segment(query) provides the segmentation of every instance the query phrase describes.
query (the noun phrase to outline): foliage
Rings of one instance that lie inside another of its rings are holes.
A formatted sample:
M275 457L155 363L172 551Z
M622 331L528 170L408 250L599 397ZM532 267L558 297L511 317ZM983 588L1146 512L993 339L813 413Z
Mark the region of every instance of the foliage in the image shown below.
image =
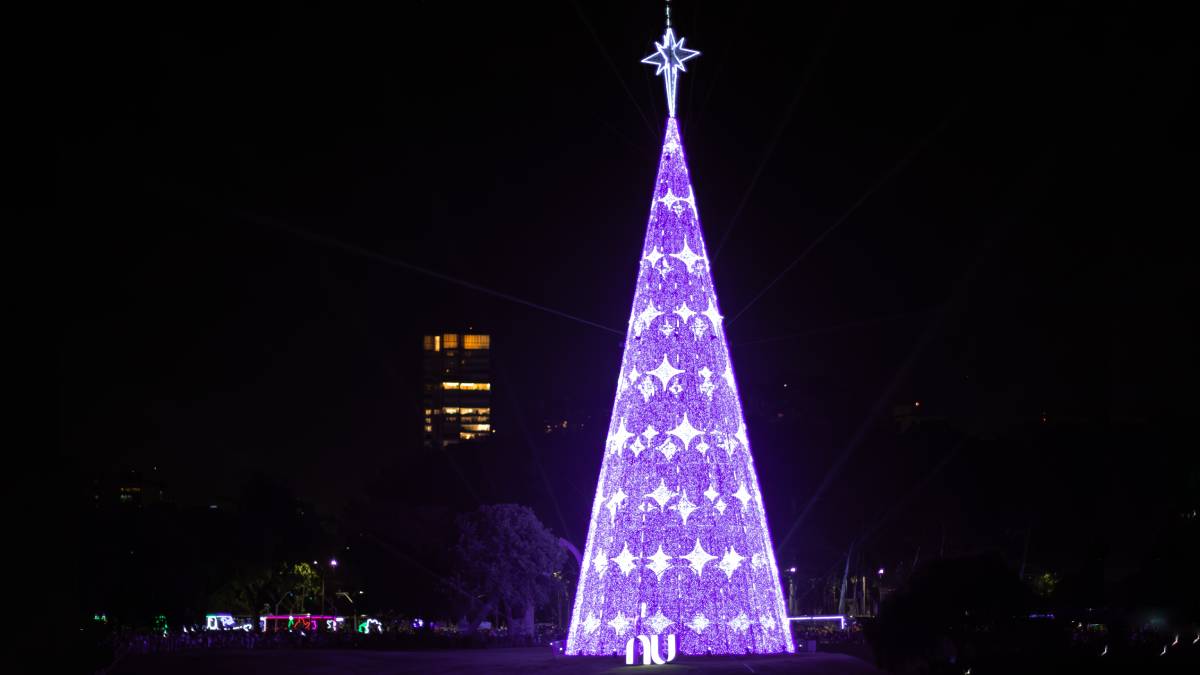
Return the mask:
M1053 595L1055 590L1059 583L1060 577L1056 574L1052 572L1045 572L1033 579L1031 584L1034 591L1039 597L1049 597Z
M461 597L468 598L468 629L474 628L493 609L503 609L510 618L517 613L525 614L525 623L531 623L534 609L546 603L563 561L563 553L556 538L538 519L528 507L509 504L484 505L476 511L458 518L459 539L454 549L454 576L451 584Z
M308 563L300 562L293 564L284 564L276 566L264 566L248 570L236 576L224 585L212 596L211 606L237 614L254 614L260 612L274 612L277 606L282 610L294 612L304 612L307 601L310 611L313 599L318 599L321 585L319 573Z

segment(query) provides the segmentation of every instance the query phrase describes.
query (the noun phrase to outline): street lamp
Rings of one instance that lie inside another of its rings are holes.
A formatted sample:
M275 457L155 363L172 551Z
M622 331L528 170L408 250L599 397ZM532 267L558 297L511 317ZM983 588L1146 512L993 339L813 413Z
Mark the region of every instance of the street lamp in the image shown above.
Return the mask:
M325 611L325 574L323 569L322 571L321 580L322 578L321 595L321 614L324 615ZM330 565L335 571L338 564L337 559L330 559ZM314 565L317 565L316 561L314 561Z

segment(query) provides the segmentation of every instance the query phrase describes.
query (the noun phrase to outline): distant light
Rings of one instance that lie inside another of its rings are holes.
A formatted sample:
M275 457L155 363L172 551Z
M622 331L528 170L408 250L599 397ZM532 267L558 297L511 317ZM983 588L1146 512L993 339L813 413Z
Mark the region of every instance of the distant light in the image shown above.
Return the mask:
M845 628L845 616L839 615L828 615L826 616L806 616L788 617L789 621L826 621L839 620L841 630Z
M337 567L338 563L339 562L335 559L331 559L330 563L332 567Z
M789 384L785 383L783 384L783 388L787 388Z
M921 403L920 401L915 401L914 406L916 407L920 407Z
M877 574L881 576L885 573L885 569L882 567L880 567L877 572Z
M797 568L795 567L791 567L788 571L792 573L795 573L797 570Z
M218 509L218 505L214 504L210 504L208 508L214 510Z
M313 560L312 563L313 565L317 565L319 563L315 560Z

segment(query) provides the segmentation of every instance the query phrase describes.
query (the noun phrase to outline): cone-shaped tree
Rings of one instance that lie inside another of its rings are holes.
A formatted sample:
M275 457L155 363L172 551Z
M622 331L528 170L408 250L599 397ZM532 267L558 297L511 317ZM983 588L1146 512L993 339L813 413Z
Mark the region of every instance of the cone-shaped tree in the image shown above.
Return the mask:
M784 601L751 452L676 119L670 117L667 126L605 452L596 493L567 645L568 654L610 654L623 652L628 639L636 635L675 634L681 654L734 654L794 651Z

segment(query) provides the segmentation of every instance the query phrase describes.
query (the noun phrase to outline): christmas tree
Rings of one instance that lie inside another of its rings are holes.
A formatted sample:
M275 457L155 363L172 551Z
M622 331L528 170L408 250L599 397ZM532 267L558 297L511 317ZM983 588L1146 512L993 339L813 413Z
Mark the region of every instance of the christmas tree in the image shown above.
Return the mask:
M669 113L615 399L566 647L567 654L622 654L630 637L674 635L681 654L729 654L790 652L794 649L756 473L726 341L674 109L677 75L697 52L683 48L670 29L647 62L657 66L666 83Z

